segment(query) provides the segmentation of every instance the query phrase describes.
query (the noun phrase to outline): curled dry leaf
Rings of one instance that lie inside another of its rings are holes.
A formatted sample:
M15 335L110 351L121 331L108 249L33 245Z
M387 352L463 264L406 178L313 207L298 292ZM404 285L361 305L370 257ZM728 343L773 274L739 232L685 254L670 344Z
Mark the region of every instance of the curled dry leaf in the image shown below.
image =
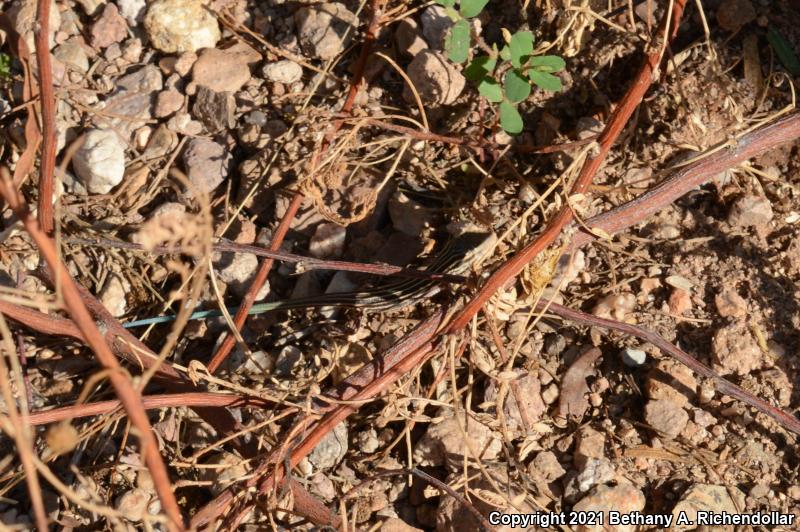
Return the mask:
M599 348L591 348L577 358L567 371L563 379L557 417L567 418L574 417L581 418L590 405L586 397L590 390L586 380L593 372L593 366L602 353Z

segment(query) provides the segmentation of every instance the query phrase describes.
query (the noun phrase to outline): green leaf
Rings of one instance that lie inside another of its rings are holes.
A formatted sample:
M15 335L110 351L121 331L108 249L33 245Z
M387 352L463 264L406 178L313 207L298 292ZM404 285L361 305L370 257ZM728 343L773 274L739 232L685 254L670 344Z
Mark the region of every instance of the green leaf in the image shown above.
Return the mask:
M499 83L492 78L486 77L479 82L478 89L479 93L489 101L493 103L497 103L503 101L503 92Z
M542 89L553 92L559 92L562 88L562 84L560 79L552 74L535 70L528 71L529 79L535 84Z
M769 26L767 34L767 38L771 46L774 50L778 58L785 68L794 76L800 75L800 61L795 53L791 44L785 37L772 26Z
M454 22L456 22L462 19L457 10L453 7L455 3L451 4L453 5L447 6L445 8L446 13L450 19Z
M479 15L488 2L488 0L461 0L460 5L460 11L462 16L466 18L471 18Z
M453 7L455 4L455 0L437 0L438 4L443 6L444 7Z
M455 63L459 64L465 62L468 58L470 46L470 27L467 21L462 19L455 23L452 27L445 41L445 49L447 50L449 59Z
M513 65L518 68L522 65L526 56L530 56L533 51L533 46L534 38L532 33L528 31L520 31L513 34L509 43L510 59Z
M509 61L511 57L511 53L509 48L508 46L504 46L499 53L500 58L505 61Z
M552 55L546 55L544 56L536 56L531 58L529 65L538 71L552 73L563 70L566 66L564 59L558 56Z
M473 61L464 69L464 76L471 81L476 81L480 80L493 71L497 62L496 58L488 56L480 56L473 59Z
M531 87L530 82L526 79L516 70L511 70L506 73L504 80L504 87L507 98L513 103L521 102L529 96L531 92Z
M521 132L523 128L523 123L522 118L519 113L513 105L506 101L502 101L499 106L500 122L501 127L509 134L517 134Z

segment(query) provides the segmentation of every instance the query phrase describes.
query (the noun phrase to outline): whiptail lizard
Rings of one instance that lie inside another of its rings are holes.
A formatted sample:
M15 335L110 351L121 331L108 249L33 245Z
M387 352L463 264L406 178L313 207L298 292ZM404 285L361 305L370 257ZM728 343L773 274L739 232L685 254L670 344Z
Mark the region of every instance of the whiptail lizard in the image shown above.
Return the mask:
M408 279L384 284L368 290L334 293L264 303L253 305L248 314L253 315L271 311L301 308L337 307L353 307L382 312L401 309L414 304L435 294L441 286L439 282L428 279ZM495 243L496 237L493 233L468 232L457 237L447 244L440 254L424 270L429 272L459 275L467 272L478 258ZM177 318L173 314L137 320L124 324L125 329L173 321ZM221 316L220 310L205 310L192 313L188 319L195 320ZM232 314L236 312L237 307L231 307L227 310Z

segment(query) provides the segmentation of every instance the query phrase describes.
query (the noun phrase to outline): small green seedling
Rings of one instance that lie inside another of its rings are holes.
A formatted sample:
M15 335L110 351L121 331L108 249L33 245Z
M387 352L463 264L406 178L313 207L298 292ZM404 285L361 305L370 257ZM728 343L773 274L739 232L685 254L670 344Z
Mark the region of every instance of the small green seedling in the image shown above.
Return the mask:
M0 52L0 80L6 80L10 79L11 75L11 57L7 54Z
M565 68L565 62L561 57L553 55L534 56L534 37L530 31L519 31L513 34L503 29L506 44L499 50L495 45L488 54L475 56L464 70L464 76L476 83L480 95L499 106L500 126L509 134L519 134L523 128L523 120L516 107L521 102L528 98L534 85L544 90L556 92L562 89L561 80L553 74ZM451 62L462 64L469 59L472 43L469 19L479 15L489 0L461 0L456 9L456 0L438 0L454 23L445 40L445 49Z

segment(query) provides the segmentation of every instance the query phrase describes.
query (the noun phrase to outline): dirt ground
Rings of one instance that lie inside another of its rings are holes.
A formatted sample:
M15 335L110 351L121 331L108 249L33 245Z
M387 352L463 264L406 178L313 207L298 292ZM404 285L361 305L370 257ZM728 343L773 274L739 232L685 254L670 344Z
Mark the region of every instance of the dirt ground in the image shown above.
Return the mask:
M557 54L566 60L561 92L534 91L518 108L525 122L522 133L510 136L498 126L496 109L441 51L451 21L436 4L384 2L364 67L358 64L375 4L237 0L117 0L54 0L50 28L56 139L55 238L68 273L111 313L92 316L106 335L109 325L188 310L239 306L255 280L261 257L212 249L217 238L266 247L302 195L281 250L315 258L424 267L454 235L468 231L495 234L497 243L466 272L467 280L389 312L329 307L275 311L250 317L219 368L214 359L230 326L225 316L130 329L145 344L122 367L144 397L191 391L261 399L259 404L216 406L242 433L223 432L189 399L148 406L149 419L181 513L194 524L214 498L233 492L238 511L223 513L211 527L248 530L315 529L300 488L332 512L342 529L383 531L480 529L474 512L568 516L573 522L529 524L528 530L656 530L666 518L687 514L691 524L670 522L674 530L735 528L696 522L698 512L772 516L788 531L800 517L798 436L771 417L729 396L651 343L608 329L579 325L532 307L540 298L653 331L744 390L797 418L800 368L800 142L787 143L719 174L632 228L558 258L555 245L498 292L462 332L435 343L434 354L357 408L290 471L300 489L276 488L258 498L249 482L272 452L297 452L301 434L290 433L304 413L320 407L319 396L387 350L440 308L458 309L568 202L583 221L637 197L707 150L791 110L798 73L792 71L800 49L800 2L752 0L690 2L654 82L606 157L586 195L569 198L567 187L650 51L664 45L659 26L671 1L491 0L473 23L473 55L504 41L504 31L532 31L536 55ZM156 484L142 458L138 435L122 409L82 410L118 396L87 343L12 311L21 308L68 320L61 288L49 284L33 239L5 201L0 236L0 330L3 340L0 489L0 523L12 529L33 529L38 498L53 530L168 530ZM24 70L3 25L0 70L0 157L13 173L32 152L36 162L19 187L31 209L38 205L42 152L30 151ZM275 262L255 300L269 302L376 285L374 275L311 269L307 263ZM29 44L33 71L35 2L0 3L0 10ZM20 441L38 458L41 488L33 499ZM174 374L141 377L149 348ZM612 524L610 511L643 518L641 524ZM365 84L348 105L349 84L361 72ZM565 143L571 146L542 154L530 149Z

